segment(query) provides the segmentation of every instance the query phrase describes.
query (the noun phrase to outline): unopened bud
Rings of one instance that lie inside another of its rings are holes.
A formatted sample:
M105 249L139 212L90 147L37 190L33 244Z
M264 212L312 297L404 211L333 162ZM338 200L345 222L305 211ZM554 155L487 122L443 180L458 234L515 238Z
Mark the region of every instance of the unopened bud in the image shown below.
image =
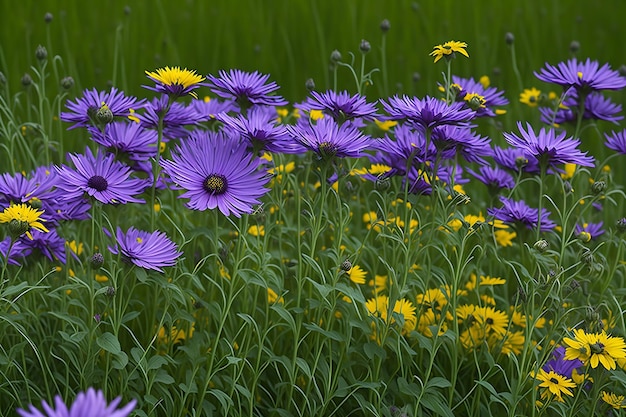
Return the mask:
M104 263L104 256L99 252L93 254L90 260L91 266L96 270L100 268Z
M49 24L53 19L53 15L51 13L47 12L46 14L45 12L44 19L45 23Z
M313 79L311 78L310 78L306 80L305 85L306 89L309 91L313 91L315 88L315 83Z
M116 294L116 289L112 286L107 287L107 288L105 293L107 297L111 298L115 296Z
M549 245L549 244L546 239L541 239L536 242L535 241L534 247L536 250L542 253L544 252L548 249Z
M385 19L381 22L380 27L380 28L383 33L387 33L390 29L390 23L388 19Z
M60 83L63 89L68 90L72 88L74 84L74 80L71 76L67 76L63 78L62 78Z
M48 55L47 50L44 46L40 45L38 45L35 51L35 56L37 60L41 62L46 60Z
M26 73L22 76L21 81L22 85L25 87L29 87L32 83L32 77L27 73Z
M602 193L606 190L607 186L607 185L605 181L595 181L591 186L591 190L593 194L598 195Z
M510 32L507 32L505 35L505 42L507 45L511 45L514 43L515 39L514 35Z
M371 49L371 47L370 43L366 40L362 39L364 40L361 40L359 48L360 50L363 54L367 54Z
M105 125L112 122L114 117L113 113L107 105L103 103L96 113L96 120L97 120L99 124Z
M333 64L334 63L341 62L342 58L342 57L341 53L337 50L333 50L330 56L330 59Z
M346 272L351 270L349 269L352 269L352 265L350 261L346 259L345 262L344 260L340 266L341 270L346 271Z
M570 43L570 47L569 48L571 53L575 54L579 51L580 47L580 43L578 41L574 40Z
M580 241L584 243L589 243L587 242L591 241L592 237L590 233L585 231L581 231L577 236L577 237Z
M30 226L28 222L15 219L11 219L9 223L8 228L9 228L9 232L12 236L17 237L21 236L29 230Z

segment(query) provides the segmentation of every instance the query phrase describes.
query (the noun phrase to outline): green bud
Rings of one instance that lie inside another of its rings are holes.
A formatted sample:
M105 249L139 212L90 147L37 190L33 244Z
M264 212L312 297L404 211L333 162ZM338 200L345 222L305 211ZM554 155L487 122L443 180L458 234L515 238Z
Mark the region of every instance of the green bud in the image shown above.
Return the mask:
M24 234L29 230L30 226L28 222L26 221L21 221L16 219L12 219L9 223L8 228L9 228L9 232L12 236L17 237L18 237Z
M44 46L40 45L38 45L35 51L35 56L38 61L42 62L46 60L48 55L47 50Z
M591 186L591 190L594 195L598 195L603 193L606 189L607 185L605 181L595 181Z
M104 104L102 104L102 105L98 110L96 113L96 119L100 124L105 125L112 122L114 117L113 113L112 112L108 106Z
M533 246L536 250L542 253L544 252L548 249L549 245L548 241L544 239L541 239L536 242L535 243Z
M346 271L346 272L351 270L349 269L352 269L352 265L350 261L346 259L345 262L344 260L340 266L341 270Z

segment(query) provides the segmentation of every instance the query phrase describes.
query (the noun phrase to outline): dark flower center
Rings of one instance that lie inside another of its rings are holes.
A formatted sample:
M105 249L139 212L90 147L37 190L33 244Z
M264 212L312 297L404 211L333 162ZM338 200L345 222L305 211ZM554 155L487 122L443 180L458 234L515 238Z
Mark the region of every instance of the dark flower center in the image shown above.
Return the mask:
M321 155L329 157L335 156L337 154L338 148L336 145L330 142L326 141L321 143L320 144L318 148Z
M204 190L212 194L219 195L224 193L227 189L227 182L226 178L222 175L216 174L211 174L204 180L203 185Z
M560 384L559 383L559 380L557 378L553 377L551 379L550 377L550 382L556 385Z
M87 185L91 188L95 189L95 190L100 192L106 190L108 186L108 184L107 180L103 177L99 175L95 175L88 179Z
M494 324L494 320L492 318L488 318L487 317L486 322L488 325L492 325Z
M590 347L592 354L602 354L604 351L604 346L602 343L598 342L597 343L591 344Z

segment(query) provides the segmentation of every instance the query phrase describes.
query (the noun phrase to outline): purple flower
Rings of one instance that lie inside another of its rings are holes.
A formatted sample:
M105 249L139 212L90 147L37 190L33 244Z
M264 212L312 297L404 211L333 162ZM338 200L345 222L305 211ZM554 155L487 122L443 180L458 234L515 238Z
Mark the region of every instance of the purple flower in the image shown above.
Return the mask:
M32 205L41 204L41 209L48 213L53 213L56 207L56 203L53 190L58 180L55 169L51 166L42 166L25 176L19 172L13 175L6 173L0 175L0 210L9 206L11 202L18 203L29 203Z
M187 108L196 113L198 122L208 122L216 119L216 116L233 112L239 112L239 107L233 100L227 100L209 99L209 97L205 97L204 99L195 99L190 102Z
M484 166L480 166L478 172L476 172L468 168L467 170L470 174L489 187L497 190L505 188L506 189L512 189L515 185L515 180L510 173L498 167Z
M127 117L131 115L131 109L135 109L143 107L145 100L138 101L136 97L128 97L122 92L113 87L109 92L99 92L95 89L91 90L85 90L82 98L78 99L74 102L68 100L66 104L69 112L63 112L59 115L61 120L67 122L74 123L69 129L78 127L99 126L103 124L96 120L96 114L100 109L109 109L113 117Z
M176 264L176 259L182 255L178 250L177 245L170 240L165 233L160 231L148 232L140 230L130 227L125 234L118 226L116 233L116 245L107 247L112 254L121 254L124 260L144 269L150 269L163 272L162 267L173 266Z
M539 210L528 206L524 201L517 201L501 196L500 200L503 205L501 208L488 208L487 212L491 216L508 224L521 224L530 229L536 228L540 222L540 231L550 231L557 225L549 219L550 212L543 208L539 218Z
M407 165L414 166L425 163L427 161L434 161L438 152L432 141L426 147L426 140L423 129L414 127L407 124L399 124L394 128L392 132L387 133L382 139L374 141L374 147L382 152L377 155L375 162L384 164L393 168L389 175L404 175L407 169Z
M384 109L389 115L388 119L397 120L405 120L413 125L417 125L427 128L433 128L442 124L461 125L467 125L469 121L476 117L476 113L470 109L464 108L464 103L459 102L455 102L449 105L442 100L428 96L422 99L403 95L402 97L394 96L389 98L388 101L381 101Z
M504 92L494 87L486 87L481 83L472 78L463 78L456 76L452 77L453 84L458 85L461 89L457 96L457 100L462 100L469 107L468 99L476 95L480 96L483 101L481 106L476 109L476 117L494 117L497 113L492 109L496 106L502 106L508 104L509 102L504 96Z
M604 233L603 222L601 221L597 223L591 223L575 224L575 234L578 235L583 232L588 233L591 239L595 239Z
M585 96L585 100L583 114L583 119L588 120L603 120L616 123L624 118L621 114L622 106L614 103L608 98L603 96L600 92L593 92ZM562 104L567 108L560 107L556 110L550 107L540 107L539 110L541 114L541 121L550 125L556 124L573 123L577 122L579 110L579 98L575 92L566 97Z
M316 153L320 158L325 159L337 157L342 158L350 157L355 158L362 156L363 151L371 147L371 140L369 136L364 135L356 128L349 124L338 125L334 119L330 118L323 118L318 120L315 124L310 123L287 127L295 142L307 149Z
M573 87L580 92L587 92L601 90L617 90L626 86L626 78L622 77L618 71L612 70L608 64L604 64L601 68L597 61L592 61L588 58L585 62L579 62L575 57L565 62L560 62L556 67L546 63L543 69L539 72L534 72L535 76L542 81L559 85L566 89Z
M527 132L520 121L517 125L522 137L520 137L513 133L505 133L503 134L508 143L514 147L524 150L528 155L533 157L538 161L540 166L549 167L554 167L559 164L573 163L582 166L594 167L594 158L589 156L578 149L577 148L581 141L571 138L566 138L566 132L561 132L558 136L554 129L550 128L542 128L538 134L535 133L531 125L527 122Z
M151 157L156 155L156 150L158 139L157 131L144 128L139 123L127 121L120 121L107 124L104 128L104 132L100 129L92 127L88 128L95 142L116 154L123 153L132 161L147 161Z
M259 199L269 190L263 186L271 179L264 170L259 170L260 159L247 151L246 143L226 137L221 133L194 130L188 139L184 140L172 151L171 160L161 159L163 170L177 186L187 191L178 197L190 199L186 206L195 210L218 209L226 216L232 214L238 217L243 213L252 213L254 205L259 203Z
M42 400L43 413L32 405L27 410L17 408L17 413L22 417L127 417L135 407L136 403L134 399L121 408L117 408L121 401L121 396L108 403L101 391L90 388L85 392L80 392L69 408L65 404L60 396L55 397L54 405Z
M501 167L515 172L519 172L521 171L533 174L537 174L540 172L538 160L529 156L527 153L526 149L510 148L503 148L496 146L493 149L493 157L495 162Z
M331 90L323 93L313 91L310 96L305 102L295 107L308 112L315 110L319 110L333 117L337 123L342 123L347 120L352 120L357 119L367 121L371 121L378 117L376 106L371 103L367 103L366 98L358 94L350 95L346 90L338 93Z
M104 154L98 149L95 157L88 147L84 155L70 154L69 158L77 168L73 169L67 166L57 167L59 177L58 188L64 191L63 196L64 200L78 200L86 194L105 204L124 204L130 202L143 203L143 201L133 196L143 192L146 185L146 180L130 178L131 168L115 160L114 154Z
M252 73L234 69L232 69L227 72L222 70L218 71L219 77L208 75L206 84L211 90L215 94L222 98L235 100L242 108L246 109L252 105L260 105L279 106L286 105L287 101L280 96L271 94L280 88L275 82L267 83L270 75L263 75L256 71Z
M542 369L547 372L553 371L560 375L571 379L573 371L583 366L583 363L579 359L567 360L564 359L565 353L565 348L562 346L558 346L553 350L551 359L545 363Z
M492 155L491 142L489 138L481 136L472 131L471 127L465 126L441 125L432 129L431 141L440 152L441 159L454 159L459 154L469 162L476 162L482 164L486 163L483 157Z
M16 265L20 265L18 259L24 258L30 254L32 250L26 247L23 242L19 239L13 242L10 236L7 236L4 240L0 241L0 266L8 259L8 264Z
M50 229L48 233L34 229L31 231L32 239L24 236L20 237L19 240L25 248L38 250L43 255L51 261L58 261L64 264L66 263L65 240L58 235L56 229Z
M605 145L606 147L613 150L622 155L626 155L626 130L621 130L623 131L617 132L605 133L605 140L606 138Z
M186 106L178 102L174 102L170 103L168 96L162 95L161 97L155 98L146 104L143 114L135 114L135 117L139 120L142 127L150 129L157 129L159 125L159 118L163 115L162 125L163 129L163 136L162 140L166 142L170 140L186 137L189 132L185 126L197 125L202 118L199 114L194 111L190 111Z

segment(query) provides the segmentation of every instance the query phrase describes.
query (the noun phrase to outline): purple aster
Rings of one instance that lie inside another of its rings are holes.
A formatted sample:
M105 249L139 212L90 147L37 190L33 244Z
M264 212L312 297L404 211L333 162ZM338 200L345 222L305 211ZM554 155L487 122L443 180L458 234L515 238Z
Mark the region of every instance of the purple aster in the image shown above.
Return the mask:
M403 181L409 181L409 186L408 191L413 194L424 195L430 195L432 192L433 175L432 170L424 171L420 170L416 167L411 167ZM469 182L462 177L463 169L458 164L454 170L452 166L445 166L439 167L435 180L436 182L449 189L451 184L455 185Z
M69 111L60 113L60 120L74 124L69 129L78 127L97 126L103 125L96 120L96 113L102 109L109 109L113 117L121 117L126 118L131 115L131 109L135 110L139 108L143 107L145 100L138 100L135 97L127 96L122 92L113 87L109 92L100 92L95 89L91 90L84 90L82 98L78 99L74 102L68 100L66 106Z
M454 159L459 154L469 162L475 162L481 164L486 163L483 157L492 155L491 145L491 141L488 137L483 137L473 132L471 128L466 126L442 125L432 129L431 141L440 152L441 159Z
M568 360L564 359L565 353L565 347L559 346L553 350L551 359L545 363L542 369L547 372L553 371L560 375L571 379L573 371L579 368L583 367L583 363L578 359Z
M20 239L12 242L11 236L7 236L4 240L0 241L0 265L6 261L8 256L8 264L17 265L21 264L17 261L27 256L31 253L31 249L26 247Z
M597 223L591 223L575 224L575 234L578 235L583 232L589 233L591 239L595 239L604 233L603 222L601 221Z
M379 116L375 105L366 101L366 98L358 94L350 95L346 90L338 93L331 90L323 93L312 92L305 102L295 107L308 112L315 110L319 110L335 119L338 123L342 123L347 120L352 120L357 119L365 121L372 121Z
M626 155L626 130L623 130L619 132L612 131L614 132L604 134L606 140L604 145L608 148L613 150L622 155Z
M391 175L405 175L408 165L413 166L423 164L427 161L434 161L437 154L437 150L434 144L430 141L427 152L426 140L423 129L414 127L407 124L399 124L394 128L392 132L388 132L382 139L374 141L374 145L376 149L381 151L375 162L380 163L392 167Z
M158 139L158 133L154 130L144 128L139 123L128 121L118 121L106 125L103 132L101 129L92 127L88 128L94 141L105 148L109 151L119 156L119 152L125 155L132 161L147 161L151 157L156 155L156 150Z
M177 245L168 238L166 234L160 231L148 232L140 230L130 227L125 234L118 226L116 233L116 245L107 247L112 254L121 254L124 260L144 269L149 269L164 272L161 267L174 266L177 259L183 254L178 249Z
M266 106L255 106L248 111L245 115L239 115L232 117L225 114L216 115L216 119L223 123L230 136L234 135L240 137L248 143L249 150L260 151L258 150L280 153L300 153L304 151L294 143L285 126L278 123L278 115L274 107Z
M189 132L185 127L196 125L200 122L201 116L194 111L190 111L184 104L177 102L170 102L166 95L155 98L146 104L143 114L134 114L139 121L142 127L150 129L157 129L159 125L159 118L163 115L162 125L163 129L163 136L162 140L165 142L176 139L186 137Z
M269 75L260 73L256 71L252 73L234 69L232 69L227 72L222 70L218 71L219 77L208 75L206 84L211 90L215 94L223 98L235 100L243 109L247 109L252 105L258 105L281 106L288 103L282 96L271 94L280 88L275 82L268 83Z
M557 225L549 219L550 212L543 208L541 214L541 218L539 218L539 210L528 206L524 201L517 201L501 196L500 200L503 205L501 208L488 208L487 212L491 216L508 224L521 224L530 229L536 228L539 222L541 231L550 231Z
M19 238L20 242L27 248L31 249L35 249L51 261L58 261L64 264L66 263L65 240L58 235L56 229L50 229L49 232L43 232L34 229L31 231L32 239L24 236Z
M554 66L546 63L543 69L539 72L534 72L535 76L542 81L559 85L566 89L573 87L580 92L586 93L591 91L606 90L617 90L626 86L626 78L620 75L618 71L612 70L608 64L601 65L596 61L592 61L588 58L585 62L579 62L575 57L565 62L561 62Z
M233 112L238 113L239 111L239 107L233 100L226 100L210 99L208 96L203 99L195 99L190 102L188 106L188 109L196 113L198 122L207 122L215 120L216 116Z
M517 125L522 137L520 137L513 133L505 133L503 134L508 143L512 146L526 151L528 155L533 157L542 165L547 168L561 164L572 163L582 166L594 167L594 158L582 152L577 148L581 141L570 137L566 139L566 132L561 132L558 136L554 129L550 128L542 128L538 134L535 133L531 125L527 122L527 132L520 121Z
M371 137L362 134L357 128L349 124L338 125L334 119L326 117L318 120L315 124L302 124L294 126L287 126L289 133L293 136L293 140L307 149L316 153L320 158L324 159L337 157L342 158L357 158L363 155L363 151L371 148Z
M412 124L421 126L425 128L433 128L442 124L459 125L467 125L469 121L476 117L476 113L473 110L465 108L464 103L459 102L455 102L449 105L443 100L428 96L422 99L403 95L402 97L394 96L389 98L388 101L381 101L384 109L389 115L388 119L395 120L405 120Z
M539 164L536 158L530 157L525 149L511 148L502 148L496 145L493 149L493 157L495 162L501 167L516 172L522 171L527 173L534 174L540 173Z
M11 202L18 203L24 203L37 204L41 203L41 207L44 211L51 212L55 206L55 202L52 197L53 189L56 184L57 180L56 170L51 166L42 166L25 176L20 171L13 175L6 173L0 175L0 208L5 209Z
M476 117L493 117L497 115L493 108L496 106L501 106L506 105L510 102L504 96L504 91L501 91L494 87L486 87L481 83L472 78L463 78L453 75L452 80L454 84L458 85L461 89L457 96L457 100L462 100L468 106L467 99L473 95L478 95L484 100L481 106L476 109Z
M115 160L114 154L103 154L99 148L95 156L87 147L84 155L74 154L69 154L69 158L73 163L75 170L65 165L57 169L59 177L58 188L64 191L63 196L64 200L78 200L86 194L105 204L124 204L130 202L143 203L143 200L138 199L133 196L143 193L147 183L143 180L130 177L131 168Z
M31 405L28 410L21 409L17 408L17 413L22 417L127 417L135 407L136 403L134 399L121 408L117 408L121 401L121 396L108 403L101 391L90 388L85 392L80 392L69 408L63 401L61 397L57 395L53 404L49 404L43 399L42 404L43 412Z
M184 140L172 151L171 160L162 159L161 163L164 173L168 175L175 184L186 192L178 197L190 199L186 206L195 210L218 209L226 216L232 214L238 217L243 213L252 213L254 205L259 204L259 198L269 191L264 187L271 178L264 170L259 169L261 159L247 151L247 144L227 137L222 133L203 131L194 131L188 139Z
M588 120L605 120L616 124L625 117L621 116L622 105L613 103L609 98L598 92L593 92L585 96L585 100L583 114L583 119ZM566 108L559 107L555 113L555 109L550 107L540 107L541 117L541 121L549 125L569 123L575 123L578 118L579 108L578 97L575 92L566 97L563 104Z
M512 189L515 185L515 180L511 174L503 169L498 167L484 166L479 166L478 173L468 168L467 170L470 174L489 187L496 190L505 189Z

